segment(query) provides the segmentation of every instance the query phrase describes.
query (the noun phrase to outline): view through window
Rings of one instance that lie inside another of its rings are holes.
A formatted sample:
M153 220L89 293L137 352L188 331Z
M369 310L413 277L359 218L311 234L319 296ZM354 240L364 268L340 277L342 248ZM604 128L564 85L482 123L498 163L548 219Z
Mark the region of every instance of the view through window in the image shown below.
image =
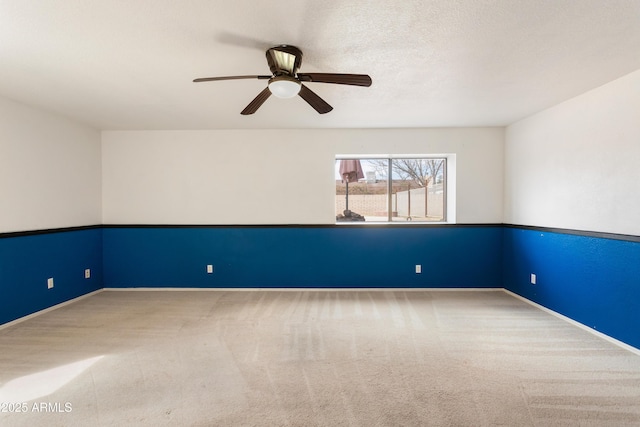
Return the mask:
M406 222L410 221L427 222L446 222L446 158L426 158L340 158L336 160L335 168L336 190L336 222Z

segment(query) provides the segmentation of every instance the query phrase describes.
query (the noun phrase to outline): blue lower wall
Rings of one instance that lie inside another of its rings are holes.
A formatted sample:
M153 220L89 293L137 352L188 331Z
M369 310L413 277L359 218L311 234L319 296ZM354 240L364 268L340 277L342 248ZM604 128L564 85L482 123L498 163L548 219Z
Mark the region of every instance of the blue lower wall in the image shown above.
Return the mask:
M8 322L102 288L102 230L97 227L88 229L69 231L62 230L55 232L21 236L0 238L0 324ZM47 278L54 278L54 289L47 289ZM89 279L84 278L85 268L90 268L93 276Z
M320 227L290 226L282 227L245 227L141 227L106 227L103 231L104 287L381 287L502 287L502 226L402 227L360 227L340 226ZM206 264L214 264L214 274L206 274ZM415 274L415 264L422 264L423 274Z
M640 242L499 225L461 226L392 226L370 227L344 226L150 227L110 226L0 237L0 325L104 287L190 287L197 288L230 287L323 287L336 288L379 287L504 288L637 348L640 342ZM48 277L54 277L55 289L48 290L45 283ZM92 279L84 279L84 268L92 268ZM214 264L214 274L206 274L206 264ZM537 285L530 284L530 273L537 274ZM415 264L422 264L423 274L415 274Z
M605 334L640 349L640 246L638 242L525 229L504 227L504 270L503 283L505 288L526 298ZM537 285L530 284L530 273L537 274Z

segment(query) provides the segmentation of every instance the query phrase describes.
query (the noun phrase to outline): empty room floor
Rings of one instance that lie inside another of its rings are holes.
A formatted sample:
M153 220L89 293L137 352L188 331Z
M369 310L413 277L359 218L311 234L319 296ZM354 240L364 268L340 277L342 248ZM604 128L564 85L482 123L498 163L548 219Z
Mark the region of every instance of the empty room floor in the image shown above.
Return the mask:
M381 290L253 290L151 291L104 291L0 330L0 426L166 425L219 426L550 426L554 425L609 426L640 425L640 356L501 291Z

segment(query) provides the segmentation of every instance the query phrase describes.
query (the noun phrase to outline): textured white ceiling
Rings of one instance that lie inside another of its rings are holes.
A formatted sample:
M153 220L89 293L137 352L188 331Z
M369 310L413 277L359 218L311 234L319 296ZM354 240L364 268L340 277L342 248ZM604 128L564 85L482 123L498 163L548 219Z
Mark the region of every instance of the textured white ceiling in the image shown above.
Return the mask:
M218 1L191 0L0 0L0 96L58 112L101 129L168 129L487 126L506 125L640 68L640 0L404 0L400 2L377 0L268 1L248 0ZM312 83L307 85L335 108L330 114L319 115L299 97L289 100L270 98L253 116L242 116L238 113L265 87L265 80L250 80L192 83L195 77L247 74L269 74L263 50L275 44L293 44L305 52L300 72L368 73L374 81L370 88Z

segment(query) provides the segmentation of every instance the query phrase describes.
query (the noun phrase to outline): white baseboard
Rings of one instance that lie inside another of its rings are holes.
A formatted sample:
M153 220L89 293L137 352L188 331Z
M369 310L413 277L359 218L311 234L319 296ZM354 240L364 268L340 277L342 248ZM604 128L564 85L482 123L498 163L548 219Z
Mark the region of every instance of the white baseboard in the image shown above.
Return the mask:
M103 289L99 289L91 292L69 300L27 315L6 323L0 325L0 330L22 322L43 314L57 309L99 293L104 291Z
M581 323L530 300L506 289L501 289L506 293L535 307L539 309L555 316L594 335L633 353L640 356L640 349L634 347L591 328Z

